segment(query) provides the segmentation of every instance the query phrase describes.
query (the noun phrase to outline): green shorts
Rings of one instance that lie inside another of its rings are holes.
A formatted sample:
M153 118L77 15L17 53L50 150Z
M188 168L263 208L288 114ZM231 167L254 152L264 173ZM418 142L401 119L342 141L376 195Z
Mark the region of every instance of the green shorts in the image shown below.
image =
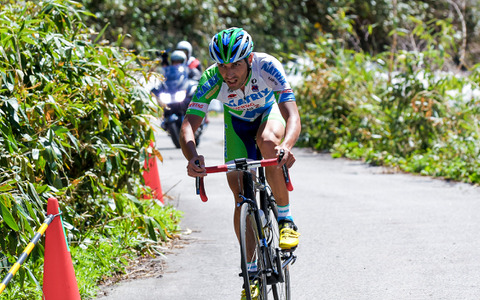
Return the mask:
M224 142L224 154L225 162L230 162L238 158L246 158L254 160L260 159L257 155L256 140L256 135L261 124L268 120L277 120L281 122L285 128L286 123L282 116L277 103L275 103L267 109L264 113L252 122L242 120L232 115L229 111L228 107L225 107L224 116L225 133Z

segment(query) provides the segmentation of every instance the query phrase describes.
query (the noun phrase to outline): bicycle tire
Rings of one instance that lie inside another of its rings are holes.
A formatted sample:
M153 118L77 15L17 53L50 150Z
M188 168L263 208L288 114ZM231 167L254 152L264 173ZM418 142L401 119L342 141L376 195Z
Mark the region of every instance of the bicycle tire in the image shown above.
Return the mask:
M250 204L244 203L241 208L240 219L240 238L241 262L242 276L244 280L244 288L247 300L252 300L250 287L255 284L255 280L258 280L259 290L259 295L258 299L263 300L267 300L267 284L265 272L265 267L263 253L261 247L261 243L254 214ZM247 257L247 231L253 227L254 242L255 248L251 257ZM247 261L257 261L257 272L250 274L247 268Z
M289 265L284 266L283 268L282 263L283 263L281 251L279 247L279 229L277 220L278 212L276 205L273 201L269 201L268 210L270 226L269 227L271 238L269 238L269 249L271 249L270 257L274 258L272 259L272 264L274 269L278 274L278 282L272 284L269 292L273 295L273 299L278 300L290 300L291 298Z
M282 269L284 280L284 282L280 282L273 285L272 286L272 293L275 300L291 300L290 278L289 269L290 265L287 265L286 267Z

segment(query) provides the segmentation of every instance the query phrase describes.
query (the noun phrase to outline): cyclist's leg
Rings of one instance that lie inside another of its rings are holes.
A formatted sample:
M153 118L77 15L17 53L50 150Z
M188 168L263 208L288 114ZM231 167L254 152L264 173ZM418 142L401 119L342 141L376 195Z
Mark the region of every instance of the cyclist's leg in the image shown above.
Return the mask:
M254 122L247 122L231 116L227 107L224 113L225 129L225 136L224 140L225 144L225 162L230 162L238 158L245 158L256 159L255 134L257 131L261 120ZM234 221L234 225L237 238L239 237L239 229L240 207L236 204L242 201L238 196L243 189L243 177L242 172L229 172L227 175L227 179L229 186L232 191L235 200ZM253 239L249 233L249 239Z
M278 205L280 232L280 247L284 249L290 249L296 247L298 243L298 236L297 230L290 212L289 195L285 182L282 169L275 166L266 167L266 177ZM279 110L278 105L274 104L271 109L265 112L262 118L262 122L257 133L257 142L262 154L266 158L274 158L276 155L275 147L279 145L284 137L285 131L285 122Z
M285 133L285 122L281 114L277 104L273 104L270 110L266 111L262 117L262 122L257 133L257 144L261 151L263 157L267 159L276 157L275 147L280 145ZM266 167L266 177L271 188L278 205L285 206L289 204L288 191L284 182L285 182L281 168L275 166Z

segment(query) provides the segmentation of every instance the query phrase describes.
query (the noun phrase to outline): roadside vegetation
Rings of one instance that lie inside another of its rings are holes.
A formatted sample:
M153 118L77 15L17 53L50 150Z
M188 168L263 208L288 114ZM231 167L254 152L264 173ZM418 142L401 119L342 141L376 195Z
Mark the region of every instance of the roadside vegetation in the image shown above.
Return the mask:
M221 0L148 0L138 1L116 0L81 0L85 7L96 15L85 20L99 32L108 24L104 36L107 40L116 41L119 35L127 35L121 44L126 48L138 51L155 50L172 50L178 41L185 39L192 43L195 55L207 66L212 63L208 55L208 44L213 34L223 29L234 26L245 28L255 40L255 51L265 52L287 57L291 54L302 54L306 49L306 45L318 37L328 33L335 37L345 37L343 47L375 55L389 50L392 46L400 48L415 46L407 39L395 39L392 31L397 29L398 35L409 34L413 29L410 19L414 18L420 22L425 24L439 20L445 20L452 24L454 31L443 38L455 38L459 44L452 58L456 61L463 60L467 63L478 61L480 54L480 7L477 0L296 0L260 0L256 1L244 0L229 1ZM349 19L350 35L344 35L346 28L338 26L345 23L337 18L340 11Z
M5 276L45 218L47 198L53 196L59 199L82 299L95 298L98 283L109 277L124 273L127 265L138 257L160 255L177 231L181 213L170 206L158 207L141 175L153 133L150 122L162 113L149 95L136 81L140 78L147 79L157 50L170 50L182 39L188 39L205 66L209 65L207 46L213 33L230 26L242 26L252 34L256 51L264 51L283 57L284 61L298 59L297 69L303 80L295 89L303 126L299 145L331 153L335 157L360 159L372 164L391 166L403 171L473 183L480 183L479 150L480 67L475 64L480 56L480 11L474 0L374 1L346 0L331 1L305 0L266 1L181 0L173 1L80 0L49 0L45 1L3 1L0 5L0 214L0 276ZM44 247L40 242L0 299L41 299Z
M91 39L92 33L83 23L82 18L88 14L77 2L54 0L45 2L21 2L1 5L0 24L0 212L0 274L3 278L45 219L46 201L49 197L58 197L83 300L95 296L97 282L124 269L128 261L139 255L154 255L162 252L161 246L169 242L177 230L180 213L170 207L161 207L155 204L150 191L143 183L142 172L148 146L153 137L150 120L159 113L148 93L137 84L136 78L147 74L136 55L116 45L103 45ZM41 288L43 272L43 238L1 297L1 299L41 299Z
M374 55L365 52L348 49L347 39L356 39L351 20L340 10L333 18L341 34L336 36L328 34L319 37L307 51L310 64L303 72L305 80L299 90L298 100L302 117L302 133L301 144L319 150L331 152L333 156L364 160L368 163L393 167L398 170L476 184L480 183L480 164L478 160L480 152L480 105L480 65L474 65L468 68L455 64L455 56L461 43L450 20L436 20L426 23L412 17L404 25L413 29L398 28L392 32L404 46Z

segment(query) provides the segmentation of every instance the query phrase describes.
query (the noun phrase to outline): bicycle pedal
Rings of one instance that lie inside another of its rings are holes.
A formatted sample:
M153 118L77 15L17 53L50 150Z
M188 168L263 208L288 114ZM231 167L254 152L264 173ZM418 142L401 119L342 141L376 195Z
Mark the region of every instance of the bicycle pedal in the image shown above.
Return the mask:
M296 250L297 246L287 249L281 249L281 252L284 253L292 253Z

